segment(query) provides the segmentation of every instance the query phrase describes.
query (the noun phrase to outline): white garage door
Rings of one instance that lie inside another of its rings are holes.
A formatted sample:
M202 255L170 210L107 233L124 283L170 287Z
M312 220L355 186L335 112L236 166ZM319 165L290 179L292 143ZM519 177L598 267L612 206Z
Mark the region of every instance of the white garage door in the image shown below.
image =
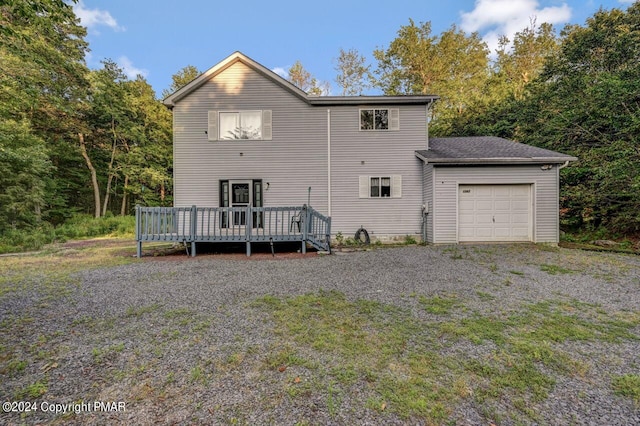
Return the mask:
M496 242L519 241L530 241L532 232L531 197L531 185L459 185L458 224L459 229L458 238L460 242Z

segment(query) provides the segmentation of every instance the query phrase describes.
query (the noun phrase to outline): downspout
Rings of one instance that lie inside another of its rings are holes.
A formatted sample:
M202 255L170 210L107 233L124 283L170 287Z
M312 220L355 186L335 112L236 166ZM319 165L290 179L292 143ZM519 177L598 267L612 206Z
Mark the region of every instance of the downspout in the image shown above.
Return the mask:
M327 183L328 187L327 190L328 212L328 216L331 217L332 211L331 188L331 110L327 108Z
M430 102L425 105L425 111L426 131L426 150L429 150L429 110Z
M569 161L565 161L563 164L558 167L558 170L560 170L568 166L570 162Z

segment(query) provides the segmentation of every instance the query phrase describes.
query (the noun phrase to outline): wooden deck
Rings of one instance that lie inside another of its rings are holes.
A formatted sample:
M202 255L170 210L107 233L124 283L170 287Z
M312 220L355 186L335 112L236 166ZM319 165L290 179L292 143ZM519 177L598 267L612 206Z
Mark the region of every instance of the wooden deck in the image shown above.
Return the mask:
M136 228L137 256L142 257L142 242L158 241L177 242L191 245L191 256L196 256L196 243L204 243L246 242L247 257L251 255L251 242L301 242L302 253L306 252L306 245L310 244L317 249L330 252L330 234L331 218L321 214L309 206L304 205L299 207L149 207L136 206Z

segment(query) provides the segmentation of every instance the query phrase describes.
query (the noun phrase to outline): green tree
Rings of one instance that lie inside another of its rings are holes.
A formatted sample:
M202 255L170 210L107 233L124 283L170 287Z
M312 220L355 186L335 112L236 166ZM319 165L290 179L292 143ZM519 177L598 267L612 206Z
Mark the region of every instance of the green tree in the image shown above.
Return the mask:
M298 59L291 67L288 71L288 80L306 93L317 96L329 94L331 88L327 82L319 82L316 78L312 76L310 72L305 69Z
M0 125L2 161L6 166L0 185L0 196L5 213L12 212L11 217L3 216L0 230L5 229L10 222L14 226L31 226L37 224L41 218L46 217L52 205L63 207L67 203L61 184L54 177L58 148L69 144L78 124L78 101L87 85L85 78L87 70L84 61L87 45L84 39L87 31L79 25L71 6L62 0L6 0L0 4Z
M505 88L506 95L510 95L519 100L523 100L525 87L541 74L547 59L556 54L559 47L559 41L551 24L543 23L538 28L534 20L530 26L515 34L512 47L510 47L510 40L505 36L500 38L499 46L495 65L494 76L502 82Z
M370 72L370 65L365 65L367 59L355 49L350 49L347 51L340 49L340 53L338 57L335 69L338 73L336 81L342 89L342 95L361 95L363 91L369 87L369 82L371 77Z
M162 98L166 98L186 85L199 76L201 73L195 66L191 65L187 65L180 70L172 76L172 83L168 89L164 89L162 93Z
M114 61L106 60L102 69L91 72L90 80L92 84L85 117L88 131L81 135L81 152L91 173L96 216L105 215L108 210L125 214L129 211L132 198L147 205L165 204L169 200L166 189L171 187L171 114L155 97L155 92L141 75L131 82Z
M124 215L131 210L131 199L142 204L151 206L155 205L166 206L172 205L172 169L173 165L172 158L173 147L172 140L172 121L171 112L160 102L155 97L155 93L153 89L144 78L140 77L127 83L129 108L136 113L136 118L130 130L131 142L125 145L126 156L120 164L123 193L121 203L120 213Z
M568 225L590 229L604 228L610 231L629 234L640 232L640 103L640 13L640 2L635 2L626 12L618 9L601 10L587 20L586 26L569 26L563 32L563 39L559 53L548 62L539 80L531 89L534 94L524 102L516 134L522 135L528 142L541 146L565 151L575 155L581 160L566 170L563 210Z
M438 94L441 98L434 108L432 129L435 133L446 134L455 119L473 104L482 101L488 77L489 52L486 45L477 33L467 35L454 25L438 36L431 35L431 22L416 24L411 19L409 25L400 27L397 38L392 41L386 50L381 49L374 51L374 56L378 61L375 84L383 90L386 95L419 94Z

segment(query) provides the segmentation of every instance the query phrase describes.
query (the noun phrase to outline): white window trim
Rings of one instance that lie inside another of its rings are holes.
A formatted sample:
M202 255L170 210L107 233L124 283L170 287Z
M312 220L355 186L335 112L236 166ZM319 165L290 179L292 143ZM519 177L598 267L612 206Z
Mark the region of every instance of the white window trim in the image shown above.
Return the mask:
M358 111L358 130L362 132L379 132L398 131L400 130L399 121L399 108L379 107L380 108L372 107L361 107ZM388 110L388 129L362 129L361 117L362 111L369 110L374 111L374 128L375 126L375 110Z
M212 110L208 111L208 116L207 139L210 141L230 141L236 143L240 141L272 140L272 110L258 110L254 109L238 110ZM260 113L261 117L261 127L260 131L261 137L252 139L226 139L221 137L220 132L220 113Z
M387 199L402 198L402 175L381 174L379 175L363 175L359 176L359 198L366 198L378 200L379 199ZM381 196L373 197L371 195L371 178L390 178L391 192L390 197L385 197Z

